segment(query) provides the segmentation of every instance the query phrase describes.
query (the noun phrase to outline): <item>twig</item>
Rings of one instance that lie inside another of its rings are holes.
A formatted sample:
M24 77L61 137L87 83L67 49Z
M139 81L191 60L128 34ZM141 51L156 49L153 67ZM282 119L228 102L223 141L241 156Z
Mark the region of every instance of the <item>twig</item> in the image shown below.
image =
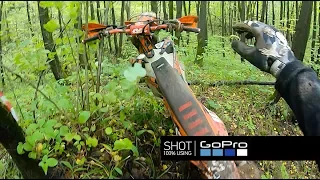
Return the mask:
M207 83L202 82L198 81L193 81L187 83L190 85L206 85L214 87L216 86L229 85L275 85L275 82L266 82L252 81L247 80L243 81L218 81Z
M15 75L23 81L25 82L35 89L37 89L37 87L22 77L18 74L14 72L7 67L3 65L4 68L11 73ZM55 102L54 102L40 90L38 88L38 92L42 94L46 100L47 100L53 104L57 109L57 110L61 112L61 114L64 114L64 112L59 108Z
M22 119L25 120L24 116L22 112L22 110L18 101L18 99L15 93L14 88L13 89L11 85L9 85L9 88L12 90L16 103L21 115ZM8 75L5 71L5 74L9 80L9 78Z

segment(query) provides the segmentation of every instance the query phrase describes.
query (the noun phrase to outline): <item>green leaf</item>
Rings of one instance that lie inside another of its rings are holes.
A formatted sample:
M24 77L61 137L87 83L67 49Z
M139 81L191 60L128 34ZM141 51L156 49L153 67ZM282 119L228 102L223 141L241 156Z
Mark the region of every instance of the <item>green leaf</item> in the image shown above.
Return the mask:
M46 30L51 33L55 31L55 30L59 28L59 24L58 23L55 19L52 19L45 24L43 26L45 29Z
M69 134L69 127L67 126L61 126L60 129L60 135L63 136L65 136L68 132Z
M107 112L108 110L108 108L107 107L103 107L102 109L101 107L99 111L103 113Z
M110 81L104 88L109 91L110 91L110 92L115 90L117 88L118 84L116 81Z
M133 145L131 149L133 153L133 156L138 157L139 155L139 153L137 147Z
M48 167L49 166L45 163L41 164L43 165L40 165L42 168L45 174L46 175L47 175Z
M33 147L27 142L26 141L23 145L24 150L28 151L32 151Z
M85 128L84 127L82 131L85 132L89 131L89 129L90 128L86 127Z
M44 124L44 128L51 127L52 127L57 124L57 120L49 120Z
M73 169L71 164L67 161L61 161L62 165L63 164L71 170Z
M112 128L111 127L107 127L105 130L106 135L110 135L112 132Z
M132 147L133 146L132 141L127 138L123 138L125 139L116 140L114 143L114 148L112 149L117 150L126 150L124 149L130 150Z
M40 1L39 6L43 8L52 7L54 6L54 2L50 1Z
M58 164L58 160L57 160L54 158L50 158L45 162L47 163L49 167L54 167Z
M123 110L121 111L120 112L120 121L124 121L125 117L125 114Z
M141 130L137 132L137 136L139 136L145 132L147 131L145 130Z
M117 167L115 167L114 170L121 175L123 175L123 173L121 169Z
M109 92L108 94L104 96L104 102L108 104L111 104L116 102L117 101L117 97L114 92Z
M19 142L17 148L17 153L21 155L24 154L24 149L23 151L24 147L22 142Z
M67 142L73 141L72 140L74 136L72 133L69 133L64 136L66 137L64 137Z
M94 123L90 128L91 132L94 132L96 129L96 127Z
M75 134L73 138L74 139L78 141L82 140L81 139L81 136L77 134Z
M55 137L55 133L53 127L47 126L48 127L44 128L44 133L46 137L47 140L54 139Z
M215 102L211 100L209 101L208 102L209 106L212 108L216 109L220 107L219 104L215 103Z
M39 127L42 127L44 125L45 121L45 119L39 119L38 122Z
M83 124L88 120L90 116L90 112L88 111L81 111L79 117L79 123Z
M125 90L129 89L136 88L136 83L126 80L128 79L124 79L120 81L121 88Z
M73 106L69 100L65 98L61 98L60 100L59 98L58 105L58 106L62 108L63 109L68 110L72 108Z
M146 74L146 70L144 69L140 63L136 63L135 62L134 67L130 67L124 71L124 75L127 80L132 82L137 80L138 77L144 77Z
M98 145L98 140L95 138L93 138L89 137L86 141L86 143L88 146L95 147Z
M31 151L30 153L29 151L28 157L32 159L36 159L36 155L37 157L36 152Z
M33 123L29 125L26 131L26 134L29 135L33 133L38 127L38 124Z

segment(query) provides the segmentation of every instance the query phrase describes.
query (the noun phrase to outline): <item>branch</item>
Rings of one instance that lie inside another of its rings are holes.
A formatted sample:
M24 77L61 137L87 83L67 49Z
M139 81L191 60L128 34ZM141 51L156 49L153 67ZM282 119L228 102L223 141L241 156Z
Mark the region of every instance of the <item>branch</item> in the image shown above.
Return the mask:
M200 82L201 81L196 81L188 82L189 85L206 85L214 87L216 86L227 85L275 85L275 82L266 82L252 81L247 80L243 81L216 81L208 83Z
M3 66L6 70L12 74L16 75L19 78L23 81L25 82L35 89L41 94L45 97L44 98L53 104L61 114L65 114L64 113L58 106L55 102L54 102L47 96L34 85L28 81L18 74L9 69L8 67L4 66ZM67 115L66 117L68 117Z

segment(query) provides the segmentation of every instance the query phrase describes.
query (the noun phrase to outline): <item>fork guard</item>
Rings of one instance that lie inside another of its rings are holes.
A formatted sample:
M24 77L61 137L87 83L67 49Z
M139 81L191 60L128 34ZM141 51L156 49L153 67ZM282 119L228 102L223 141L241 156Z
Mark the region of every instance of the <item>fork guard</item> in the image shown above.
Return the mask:
M173 67L169 64L165 58L161 57L160 59L152 63L151 66L153 69L156 76L158 86L163 96L165 106L168 108L172 118L179 130L182 136L228 136L224 123L212 112L209 110L197 100L192 91L187 84ZM226 179L239 179L240 177L234 161L190 161L202 171L206 179L215 179L219 178Z

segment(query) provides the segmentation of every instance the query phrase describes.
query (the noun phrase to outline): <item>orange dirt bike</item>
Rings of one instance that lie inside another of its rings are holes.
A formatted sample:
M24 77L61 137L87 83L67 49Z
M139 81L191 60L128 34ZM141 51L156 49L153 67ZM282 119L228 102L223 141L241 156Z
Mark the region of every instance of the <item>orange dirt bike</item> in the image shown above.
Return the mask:
M154 95L163 99L165 106L169 112L177 130L177 134L181 136L227 136L228 134L224 124L217 115L208 109L198 101L193 92L187 84L184 67L179 61L173 42L168 37L158 43L154 33L162 29L167 30L185 31L199 33L201 29L197 28L198 17L194 16L185 16L181 18L173 20L166 20L159 24L160 20L156 18L156 14L147 12L139 15L136 21L129 21L125 22L125 26L118 28L114 26L108 26L100 24L90 23L83 25L83 30L87 30L89 37L81 42L85 43L115 34L120 33L124 33L130 36L132 42L140 54L132 63L141 63L147 72L146 81L148 86L152 91ZM218 179L216 178L231 179L240 178L238 169L234 161L191 161L202 173L204 179Z

